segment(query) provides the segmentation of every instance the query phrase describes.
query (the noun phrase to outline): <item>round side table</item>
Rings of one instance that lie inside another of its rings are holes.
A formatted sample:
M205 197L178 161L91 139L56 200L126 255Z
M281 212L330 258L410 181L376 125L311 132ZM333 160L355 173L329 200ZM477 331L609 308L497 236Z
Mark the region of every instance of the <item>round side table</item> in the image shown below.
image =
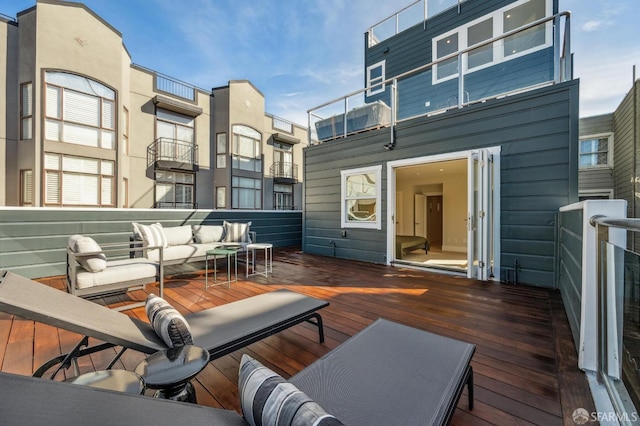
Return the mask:
M209 256L213 256L214 266L214 282L211 286L226 284L229 290L231 282L237 282L237 253L238 249L234 247L218 247L207 251L206 250L205 259L205 291L210 286L208 282L208 266ZM227 280L225 281L218 282L217 273L217 257L225 256L227 260ZM235 278L233 281L231 275L232 257L233 261Z
M267 277L269 273L273 273L273 245L270 243L253 243L246 246L246 276L255 275L262 275ZM256 250L264 250L264 270L260 272L256 271ZM249 260L249 254L251 255Z
M191 345L187 345L156 352L138 364L134 371L142 377L147 388L156 390L154 397L193 403L197 404L195 390L190 380L198 374L207 364L209 360L209 354L205 349Z
M139 395L143 393L145 386L143 379L137 374L133 372L125 370L105 370L86 373L65 380L65 382L97 388L110 390Z

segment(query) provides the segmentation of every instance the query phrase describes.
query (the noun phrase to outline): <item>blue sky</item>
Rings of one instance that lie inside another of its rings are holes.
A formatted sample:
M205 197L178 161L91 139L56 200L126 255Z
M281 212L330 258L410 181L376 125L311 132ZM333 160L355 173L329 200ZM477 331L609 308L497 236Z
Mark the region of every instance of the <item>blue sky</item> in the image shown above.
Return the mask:
M306 110L364 87L364 32L372 25L410 4L412 0L183 0L84 0L85 4L121 32L133 62L206 89L226 85L229 80L249 79L266 95L266 111L306 126ZM581 117L612 112L632 85L632 65L640 65L640 32L637 22L640 17L640 0L560 0L560 9L572 11L572 47L575 62L574 75L581 79ZM0 13L11 16L35 4L35 0L0 0Z

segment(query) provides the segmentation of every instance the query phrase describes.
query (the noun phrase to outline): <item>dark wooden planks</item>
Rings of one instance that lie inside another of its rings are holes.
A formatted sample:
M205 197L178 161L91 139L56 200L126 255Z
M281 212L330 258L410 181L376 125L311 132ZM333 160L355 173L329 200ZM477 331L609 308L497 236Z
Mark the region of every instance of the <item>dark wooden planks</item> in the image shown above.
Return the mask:
M165 297L183 313L192 312L281 288L286 288L330 301L330 306L321 311L325 325L326 341L319 345L315 326L301 324L211 362L194 382L199 404L239 410L237 383L239 361L243 354L249 354L287 378L328 352L378 318L383 317L429 331L474 343L477 347L473 360L476 388L476 409L469 411L464 395L452 420L453 425L566 424L576 406L592 410L593 405L584 374L578 370L575 349L559 293L549 289L493 284L413 270L303 254L294 249L276 249L273 276L242 278L229 289L218 286L205 291L202 270L167 276ZM2 370L30 374L40 361L58 354L75 344L80 337L74 334L0 313L0 358ZM81 372L102 368L117 351L112 350L90 356L79 364ZM127 350L115 368L133 369L145 355ZM158 292L153 285L122 297L141 300L150 292ZM136 308L126 314L145 320L144 308ZM57 277L46 281L53 286L63 290L64 279Z

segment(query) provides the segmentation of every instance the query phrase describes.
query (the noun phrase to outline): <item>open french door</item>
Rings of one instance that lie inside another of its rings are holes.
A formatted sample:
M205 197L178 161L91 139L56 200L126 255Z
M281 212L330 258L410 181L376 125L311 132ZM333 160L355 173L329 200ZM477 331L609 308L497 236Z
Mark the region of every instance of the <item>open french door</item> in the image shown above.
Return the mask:
M494 253L494 225L494 216L493 212L494 204L493 182L494 172L493 154L487 149L471 151L468 156L468 183L467 250L468 260L467 277L481 280L487 280L493 275Z

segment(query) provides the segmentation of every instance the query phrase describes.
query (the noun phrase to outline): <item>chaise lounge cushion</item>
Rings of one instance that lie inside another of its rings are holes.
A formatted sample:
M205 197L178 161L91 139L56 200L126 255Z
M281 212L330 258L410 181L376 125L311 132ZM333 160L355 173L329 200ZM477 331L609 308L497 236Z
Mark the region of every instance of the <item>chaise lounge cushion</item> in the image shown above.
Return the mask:
M222 241L224 234L225 229L224 226L214 225L194 225L193 228L194 238L196 243L209 243L218 242Z
M285 425L299 426L312 425L326 426L333 425L343 425L340 421L326 411L304 393L276 373L267 368L258 361L245 354L241 358L238 384L242 412L246 421L252 426Z
M157 335L171 348L194 344L190 328L184 317L170 304L166 300L151 293L147 298L145 304L145 310L148 318Z
M224 243L225 242L252 243L249 232L249 229L253 222L241 223L233 223L225 221L224 220L223 224L225 231Z
M100 253L102 250L98 243L94 240L92 238L80 235L74 235L68 240L68 245L71 250L78 255L76 259L84 269L90 272L98 272L106 270L107 264L105 253ZM94 253L86 256L81 256L82 253Z

